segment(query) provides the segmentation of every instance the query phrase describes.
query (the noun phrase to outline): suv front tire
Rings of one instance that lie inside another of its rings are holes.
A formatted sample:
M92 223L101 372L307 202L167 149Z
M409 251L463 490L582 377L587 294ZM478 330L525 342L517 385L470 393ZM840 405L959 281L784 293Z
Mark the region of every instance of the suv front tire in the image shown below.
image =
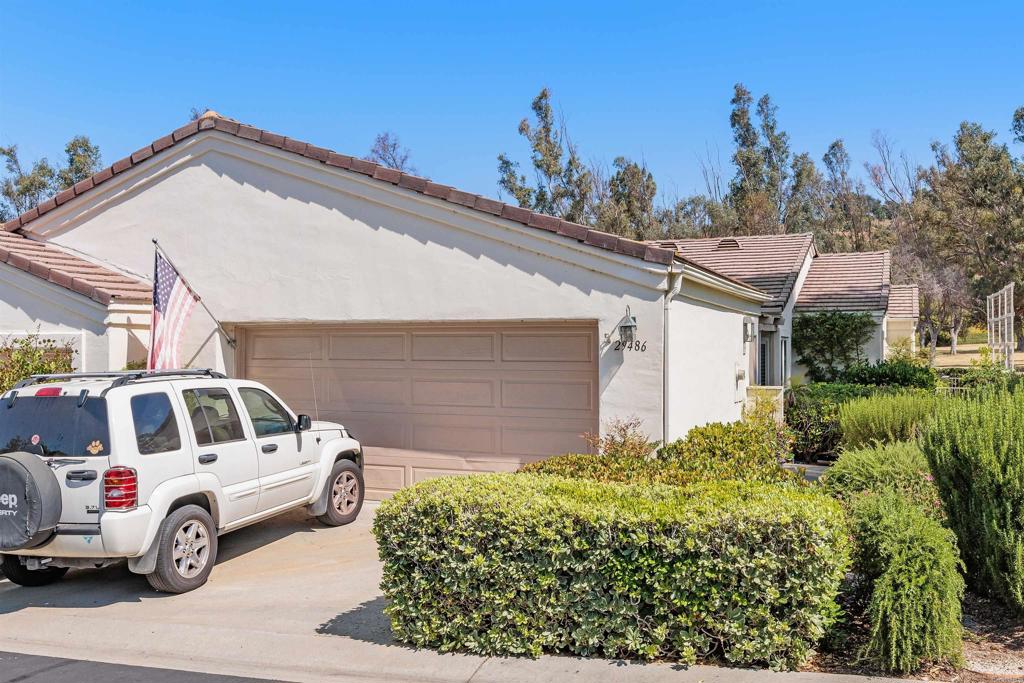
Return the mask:
M335 463L327 483L327 494L328 498L326 512L316 518L322 523L329 526L339 526L349 524L356 519L362 507L364 496L364 484L362 470L352 460L342 459Z
M195 589L205 584L215 564L218 546L216 528L212 518L206 510L196 505L186 505L172 512L163 522L155 542L159 544L155 571L146 577L152 588L160 592L173 593L184 593Z

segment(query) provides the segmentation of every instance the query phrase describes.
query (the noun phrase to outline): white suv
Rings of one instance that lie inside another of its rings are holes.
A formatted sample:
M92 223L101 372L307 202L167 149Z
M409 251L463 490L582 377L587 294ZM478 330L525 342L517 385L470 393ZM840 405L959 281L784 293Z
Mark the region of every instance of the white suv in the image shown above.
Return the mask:
M70 567L100 567L127 558L131 571L145 575L157 591L181 593L205 584L215 562L219 535L303 505L325 525L342 525L354 521L360 511L364 492L361 445L340 424L312 421L308 415L296 415L263 384L229 378L208 369L159 372L89 373L35 376L21 382L0 398L0 568L13 583L34 587L58 580Z

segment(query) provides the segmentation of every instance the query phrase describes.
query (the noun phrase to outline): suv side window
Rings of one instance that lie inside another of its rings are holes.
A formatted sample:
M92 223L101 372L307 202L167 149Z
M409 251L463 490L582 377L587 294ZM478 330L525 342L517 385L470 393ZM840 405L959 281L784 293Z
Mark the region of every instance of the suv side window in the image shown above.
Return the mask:
M294 421L286 409L267 392L254 388L239 388L239 393L251 420L256 436L259 437L290 432L294 431Z
M181 436L169 398L165 392L135 395L130 401L137 446L140 454L146 455L178 450L181 448Z
M198 445L207 445L245 439L239 416L227 389L221 388L184 389L183 395Z

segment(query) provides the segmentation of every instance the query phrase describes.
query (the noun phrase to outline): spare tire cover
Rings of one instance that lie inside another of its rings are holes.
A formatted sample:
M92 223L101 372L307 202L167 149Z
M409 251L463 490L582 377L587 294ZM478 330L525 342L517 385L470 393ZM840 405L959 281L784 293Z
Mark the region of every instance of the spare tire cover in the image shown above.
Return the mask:
M59 484L52 470L39 456L23 452L0 454L0 552L33 547L49 537L59 521L62 510L61 492Z

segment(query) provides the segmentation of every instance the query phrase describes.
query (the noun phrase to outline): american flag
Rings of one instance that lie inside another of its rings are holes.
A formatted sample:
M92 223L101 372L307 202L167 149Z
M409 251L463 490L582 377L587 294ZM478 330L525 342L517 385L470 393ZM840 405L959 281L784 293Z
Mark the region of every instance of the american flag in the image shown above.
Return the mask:
M151 322L151 339L148 368L152 370L175 369L180 367L178 352L186 323L198 298L190 289L171 264L157 251L155 261L152 317Z

